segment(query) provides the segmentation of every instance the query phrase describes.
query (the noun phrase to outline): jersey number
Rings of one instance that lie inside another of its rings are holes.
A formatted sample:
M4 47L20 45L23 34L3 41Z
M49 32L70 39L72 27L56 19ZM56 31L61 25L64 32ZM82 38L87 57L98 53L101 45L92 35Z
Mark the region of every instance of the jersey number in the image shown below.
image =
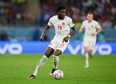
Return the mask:
M58 30L62 30L62 26L60 25L56 27L58 27Z

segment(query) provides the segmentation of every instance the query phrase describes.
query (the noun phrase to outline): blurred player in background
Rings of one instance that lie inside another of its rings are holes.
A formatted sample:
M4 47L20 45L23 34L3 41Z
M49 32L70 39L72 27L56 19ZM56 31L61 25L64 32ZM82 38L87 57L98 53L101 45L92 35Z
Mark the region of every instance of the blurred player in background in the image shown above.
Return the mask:
M102 31L102 29L100 25L99 25L97 21L93 20L93 13L92 12L88 12L86 17L87 19L88 20L83 21L80 30L79 28L79 32L83 32L84 29L85 31L83 44L84 48L85 62L85 68L88 68L89 66L88 54L90 57L91 58L92 58L92 54L94 47L96 43L96 35Z
M28 77L28 79L35 79L35 78L37 74L40 69L51 55L53 55L53 58L54 64L53 68L50 73L50 76L52 76L54 71L58 69L59 58L59 54L60 56L66 48L69 42L71 37L75 34L76 30L74 26L74 23L73 23L71 18L67 16L66 15L66 10L65 6L58 6L56 10L57 14L50 18L47 25L43 31L43 32L40 38L41 41L44 41L44 37L46 33L47 33L51 26L54 26L55 30L55 35L53 39L51 41L45 53L41 59L36 67L36 68L33 74ZM70 30L70 29L72 29L71 33Z

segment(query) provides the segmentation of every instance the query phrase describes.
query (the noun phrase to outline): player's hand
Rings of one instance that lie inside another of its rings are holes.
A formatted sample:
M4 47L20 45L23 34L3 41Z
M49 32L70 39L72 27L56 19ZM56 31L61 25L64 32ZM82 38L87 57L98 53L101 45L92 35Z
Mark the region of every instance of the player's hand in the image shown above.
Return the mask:
M41 36L40 39L40 41L44 41L44 36Z
M93 31L92 36L96 36L97 34L98 33L94 32Z
M84 31L80 28L79 31L81 33Z
M70 37L67 36L63 38L63 42L68 42L68 41Z

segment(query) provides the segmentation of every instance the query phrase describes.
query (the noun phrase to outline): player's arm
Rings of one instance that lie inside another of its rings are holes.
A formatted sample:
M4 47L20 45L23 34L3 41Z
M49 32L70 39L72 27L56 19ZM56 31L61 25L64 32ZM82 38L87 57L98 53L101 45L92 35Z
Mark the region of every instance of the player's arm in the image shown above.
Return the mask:
M76 30L75 26L74 26L71 28L72 30L69 35L68 35L63 39L63 43L64 41L67 42L68 42L69 38L70 38L75 34Z
M81 29L80 27L79 32L82 33L83 31L82 27Z
M44 37L46 33L47 33L50 28L50 26L48 24L44 29L40 37L40 41L44 41Z
M102 30L102 29L98 22L96 22L96 25L95 23L97 30L97 31L92 33L92 36L94 36L101 32Z
M99 28L96 33L97 34L101 32L102 30L102 28Z
M75 34L76 30L75 26L74 26L70 29L72 29L72 33L71 31L70 34L69 33L68 37L71 37Z
M81 28L79 30L80 33L82 33L84 29L84 22L82 22Z
M97 31L92 33L92 36L94 36L98 34L102 31L102 28L98 28Z

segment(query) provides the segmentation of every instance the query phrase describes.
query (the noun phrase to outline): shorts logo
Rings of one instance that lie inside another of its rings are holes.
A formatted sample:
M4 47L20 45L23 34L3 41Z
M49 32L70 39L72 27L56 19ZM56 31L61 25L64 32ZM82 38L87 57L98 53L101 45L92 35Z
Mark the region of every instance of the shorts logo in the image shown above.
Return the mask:
M60 44L60 48L63 48L64 46L64 44Z

